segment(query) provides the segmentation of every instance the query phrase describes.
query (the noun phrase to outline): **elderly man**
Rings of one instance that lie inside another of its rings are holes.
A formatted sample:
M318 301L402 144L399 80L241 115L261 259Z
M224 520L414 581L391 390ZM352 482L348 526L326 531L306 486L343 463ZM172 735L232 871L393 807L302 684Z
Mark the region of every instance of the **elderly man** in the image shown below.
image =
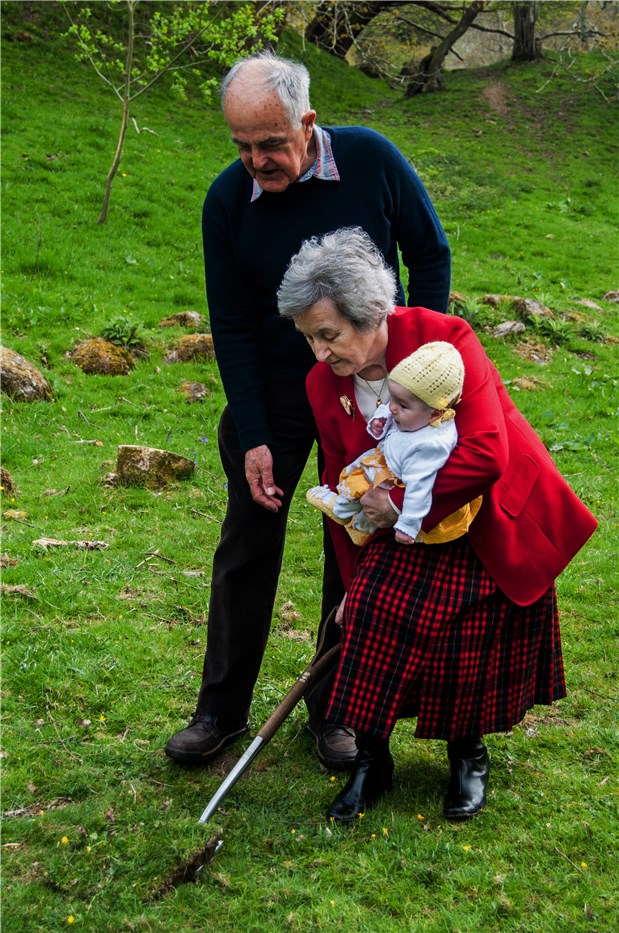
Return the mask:
M211 184L203 208L203 236L208 304L216 355L228 404L222 414L219 431L220 456L228 479L228 508L214 559L203 680L192 722L168 741L165 753L183 763L207 763L248 731L248 712L267 642L281 565L290 503L317 434L305 393L305 377L314 362L312 351L291 323L278 316L276 293L289 261L306 238L346 226L362 226L397 273L399 249L410 274L408 304L446 311L450 280L450 251L430 198L409 163L388 140L371 130L359 127L318 128L309 99L309 75L305 67L267 52L236 63L221 85L223 113L240 156ZM319 760L329 768L351 768L356 752L353 733L323 720L330 684L327 679L308 696L309 731L316 743ZM323 615L339 602L344 593L327 531L322 606ZM391 524L393 518L372 510L372 520ZM406 302L401 284L398 302Z

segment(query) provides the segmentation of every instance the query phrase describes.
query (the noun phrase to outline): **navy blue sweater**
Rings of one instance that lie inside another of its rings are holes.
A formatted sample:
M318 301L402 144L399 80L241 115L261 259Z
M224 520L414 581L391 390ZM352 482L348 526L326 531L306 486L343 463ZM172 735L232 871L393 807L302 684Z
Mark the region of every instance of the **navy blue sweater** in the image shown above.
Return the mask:
M394 145L375 131L359 127L327 127L341 180L335 183L314 178L290 185L283 193L264 193L251 203L252 180L239 159L222 172L211 185L204 203L202 223L208 306L217 362L243 450L272 442L263 392L266 383L284 388L289 380L304 380L315 359L304 338L297 333L292 323L278 316L276 293L291 258L306 238L357 224L369 234L393 269L399 272L398 247L409 273L408 304L443 311L447 308L450 283L450 252L444 233L428 195L416 173ZM399 304L407 303L400 283Z

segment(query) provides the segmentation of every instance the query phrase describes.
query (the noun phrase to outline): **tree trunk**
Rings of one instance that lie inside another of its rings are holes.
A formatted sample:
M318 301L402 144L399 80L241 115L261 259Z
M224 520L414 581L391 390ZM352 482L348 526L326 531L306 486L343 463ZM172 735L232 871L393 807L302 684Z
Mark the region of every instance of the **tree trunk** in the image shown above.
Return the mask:
M514 38L512 54L512 61L538 61L541 57L540 43L536 39L535 32L539 9L539 0L531 0L531 2L516 2L512 4L514 31Z
M122 155L128 122L129 100L124 98L120 133L115 155L107 176L103 201L100 215L97 223L102 224L106 221L108 213L112 186Z
M127 0L128 20L127 48L125 66L124 94L122 100L122 116L120 132L115 155L107 176L101 212L98 221L101 225L107 220L112 185L122 156L128 121L131 96L132 66L135 36L135 10L138 0Z
M460 21L438 46L434 46L429 54L419 63L410 63L404 66L400 75L409 78L405 92L405 98L410 98L424 92L441 88L443 84L441 71L445 58L455 43L467 30L479 13L483 11L485 4L484 0L474 0L464 11Z
M338 57L343 59L357 38L371 20L384 10L398 4L396 0L387 0L387 2L347 2L343 0L327 0L318 5L314 18L307 27L305 33L306 40L315 44L320 48Z

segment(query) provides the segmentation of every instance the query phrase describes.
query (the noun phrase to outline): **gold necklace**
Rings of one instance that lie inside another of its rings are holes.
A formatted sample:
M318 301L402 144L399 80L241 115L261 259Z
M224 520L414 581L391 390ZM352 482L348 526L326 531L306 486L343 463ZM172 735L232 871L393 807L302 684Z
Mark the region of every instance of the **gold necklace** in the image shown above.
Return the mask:
M388 375L386 375L383 380L379 392L376 391L369 381L360 376L359 377L368 387L377 399L376 404L376 408L380 407L383 404L381 396L384 391Z

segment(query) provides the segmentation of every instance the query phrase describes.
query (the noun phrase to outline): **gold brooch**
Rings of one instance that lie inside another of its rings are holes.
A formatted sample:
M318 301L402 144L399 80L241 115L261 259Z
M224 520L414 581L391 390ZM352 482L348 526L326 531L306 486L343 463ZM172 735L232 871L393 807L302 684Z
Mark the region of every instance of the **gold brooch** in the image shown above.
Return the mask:
M355 417L355 407L351 400L346 396L344 395L340 397L340 402L346 413L354 419Z

